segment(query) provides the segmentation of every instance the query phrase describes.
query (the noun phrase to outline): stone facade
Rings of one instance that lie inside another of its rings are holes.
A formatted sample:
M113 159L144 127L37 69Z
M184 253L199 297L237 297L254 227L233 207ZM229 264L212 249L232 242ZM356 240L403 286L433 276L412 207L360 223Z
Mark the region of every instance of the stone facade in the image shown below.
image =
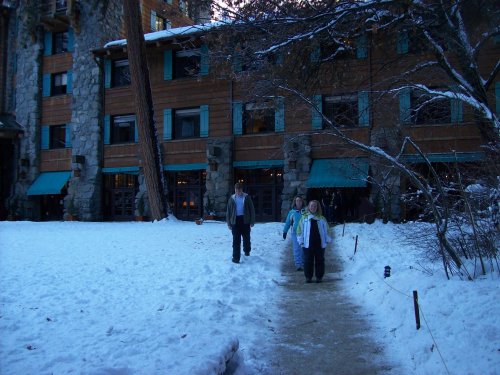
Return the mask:
M225 217L228 197L233 193L233 187L232 183L233 179L233 172L232 157L233 143L232 138L220 138L216 139L207 139L207 159L209 164L207 169L206 180L206 192L203 201L205 210L205 215L209 214L207 207L209 201L211 206L217 217Z
M302 196L305 200L307 189L306 184L309 174L312 162L311 155L311 135L302 135L298 136L286 135L284 142L284 163L283 178L284 186L282 196L281 217L285 218L291 207L293 199L297 195Z
M102 144L103 113L102 108L102 65L100 61L94 60L90 51L99 48L108 41L119 38L122 15L121 1L108 1L106 9L100 2L97 9L89 2L80 2L80 32L75 34L75 45L73 57L73 85L71 131L72 150L73 156L80 155L85 156L85 162L81 164L72 163L72 170L77 168L81 170L80 177L72 175L65 204L67 210L70 200L74 200L78 216L83 220L101 220L101 190L102 178L101 169L103 153Z

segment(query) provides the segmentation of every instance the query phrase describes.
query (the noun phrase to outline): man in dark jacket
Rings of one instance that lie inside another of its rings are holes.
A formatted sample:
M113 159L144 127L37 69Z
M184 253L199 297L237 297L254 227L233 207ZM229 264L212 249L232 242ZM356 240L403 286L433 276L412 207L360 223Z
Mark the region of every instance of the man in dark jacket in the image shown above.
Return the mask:
M245 255L249 257L251 249L250 234L250 228L255 224L255 212L253 203L251 197L247 194L243 192L243 187L241 183L236 183L234 187L235 193L229 198L227 207L226 218L227 225L232 232L233 238L233 254L232 261L239 264L241 252L241 238L243 238L243 247Z

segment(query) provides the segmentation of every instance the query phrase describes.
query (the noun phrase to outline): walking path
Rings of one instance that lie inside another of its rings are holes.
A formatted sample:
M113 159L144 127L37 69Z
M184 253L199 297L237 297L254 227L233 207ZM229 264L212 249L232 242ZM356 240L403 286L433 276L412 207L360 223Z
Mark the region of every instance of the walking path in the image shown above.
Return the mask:
M339 261L331 250L326 256L326 273L322 284L306 284L303 273L295 270L291 248L287 248L282 260L282 272L288 279L280 287L284 288L284 297L278 304L283 314L280 320L285 323L276 328L275 342L269 342L271 363L272 374L294 375L346 375L397 374L397 370L388 363L382 348L374 342L369 335L370 328L361 313L359 307L353 304L341 290Z

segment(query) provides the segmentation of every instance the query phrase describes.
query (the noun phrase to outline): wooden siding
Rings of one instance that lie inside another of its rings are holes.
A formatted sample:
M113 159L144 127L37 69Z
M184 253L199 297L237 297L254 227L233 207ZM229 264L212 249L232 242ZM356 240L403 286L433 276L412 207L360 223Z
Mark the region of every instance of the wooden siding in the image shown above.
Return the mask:
M41 125L55 125L66 124L71 121L71 111L72 95L63 95L48 97L42 99L42 114Z
M135 167L140 166L140 159L138 145L137 143L131 143L127 144L123 144L109 145L104 146L104 168L119 167L128 167L133 166Z
M166 142L162 144L163 164L179 164L202 163L206 162L206 139L194 139L192 140L182 140Z
M265 134L251 135L247 135L235 137L234 144L234 161L240 161L267 160L283 159L283 134L267 133Z
M69 171L71 168L71 148L64 148L66 149L46 150L41 150L41 157L40 170L41 172L56 171Z
M56 73L65 72L73 69L72 53L60 53L60 54L56 54L48 56L43 56L42 66L42 70L43 74L51 73L50 74Z

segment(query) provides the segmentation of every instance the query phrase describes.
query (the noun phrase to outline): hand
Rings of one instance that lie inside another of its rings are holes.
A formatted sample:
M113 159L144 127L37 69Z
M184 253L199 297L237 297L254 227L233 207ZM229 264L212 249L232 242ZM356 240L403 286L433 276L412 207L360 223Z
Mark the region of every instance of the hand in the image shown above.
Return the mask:
M283 234L283 239L285 240L287 236L287 234L285 231Z

